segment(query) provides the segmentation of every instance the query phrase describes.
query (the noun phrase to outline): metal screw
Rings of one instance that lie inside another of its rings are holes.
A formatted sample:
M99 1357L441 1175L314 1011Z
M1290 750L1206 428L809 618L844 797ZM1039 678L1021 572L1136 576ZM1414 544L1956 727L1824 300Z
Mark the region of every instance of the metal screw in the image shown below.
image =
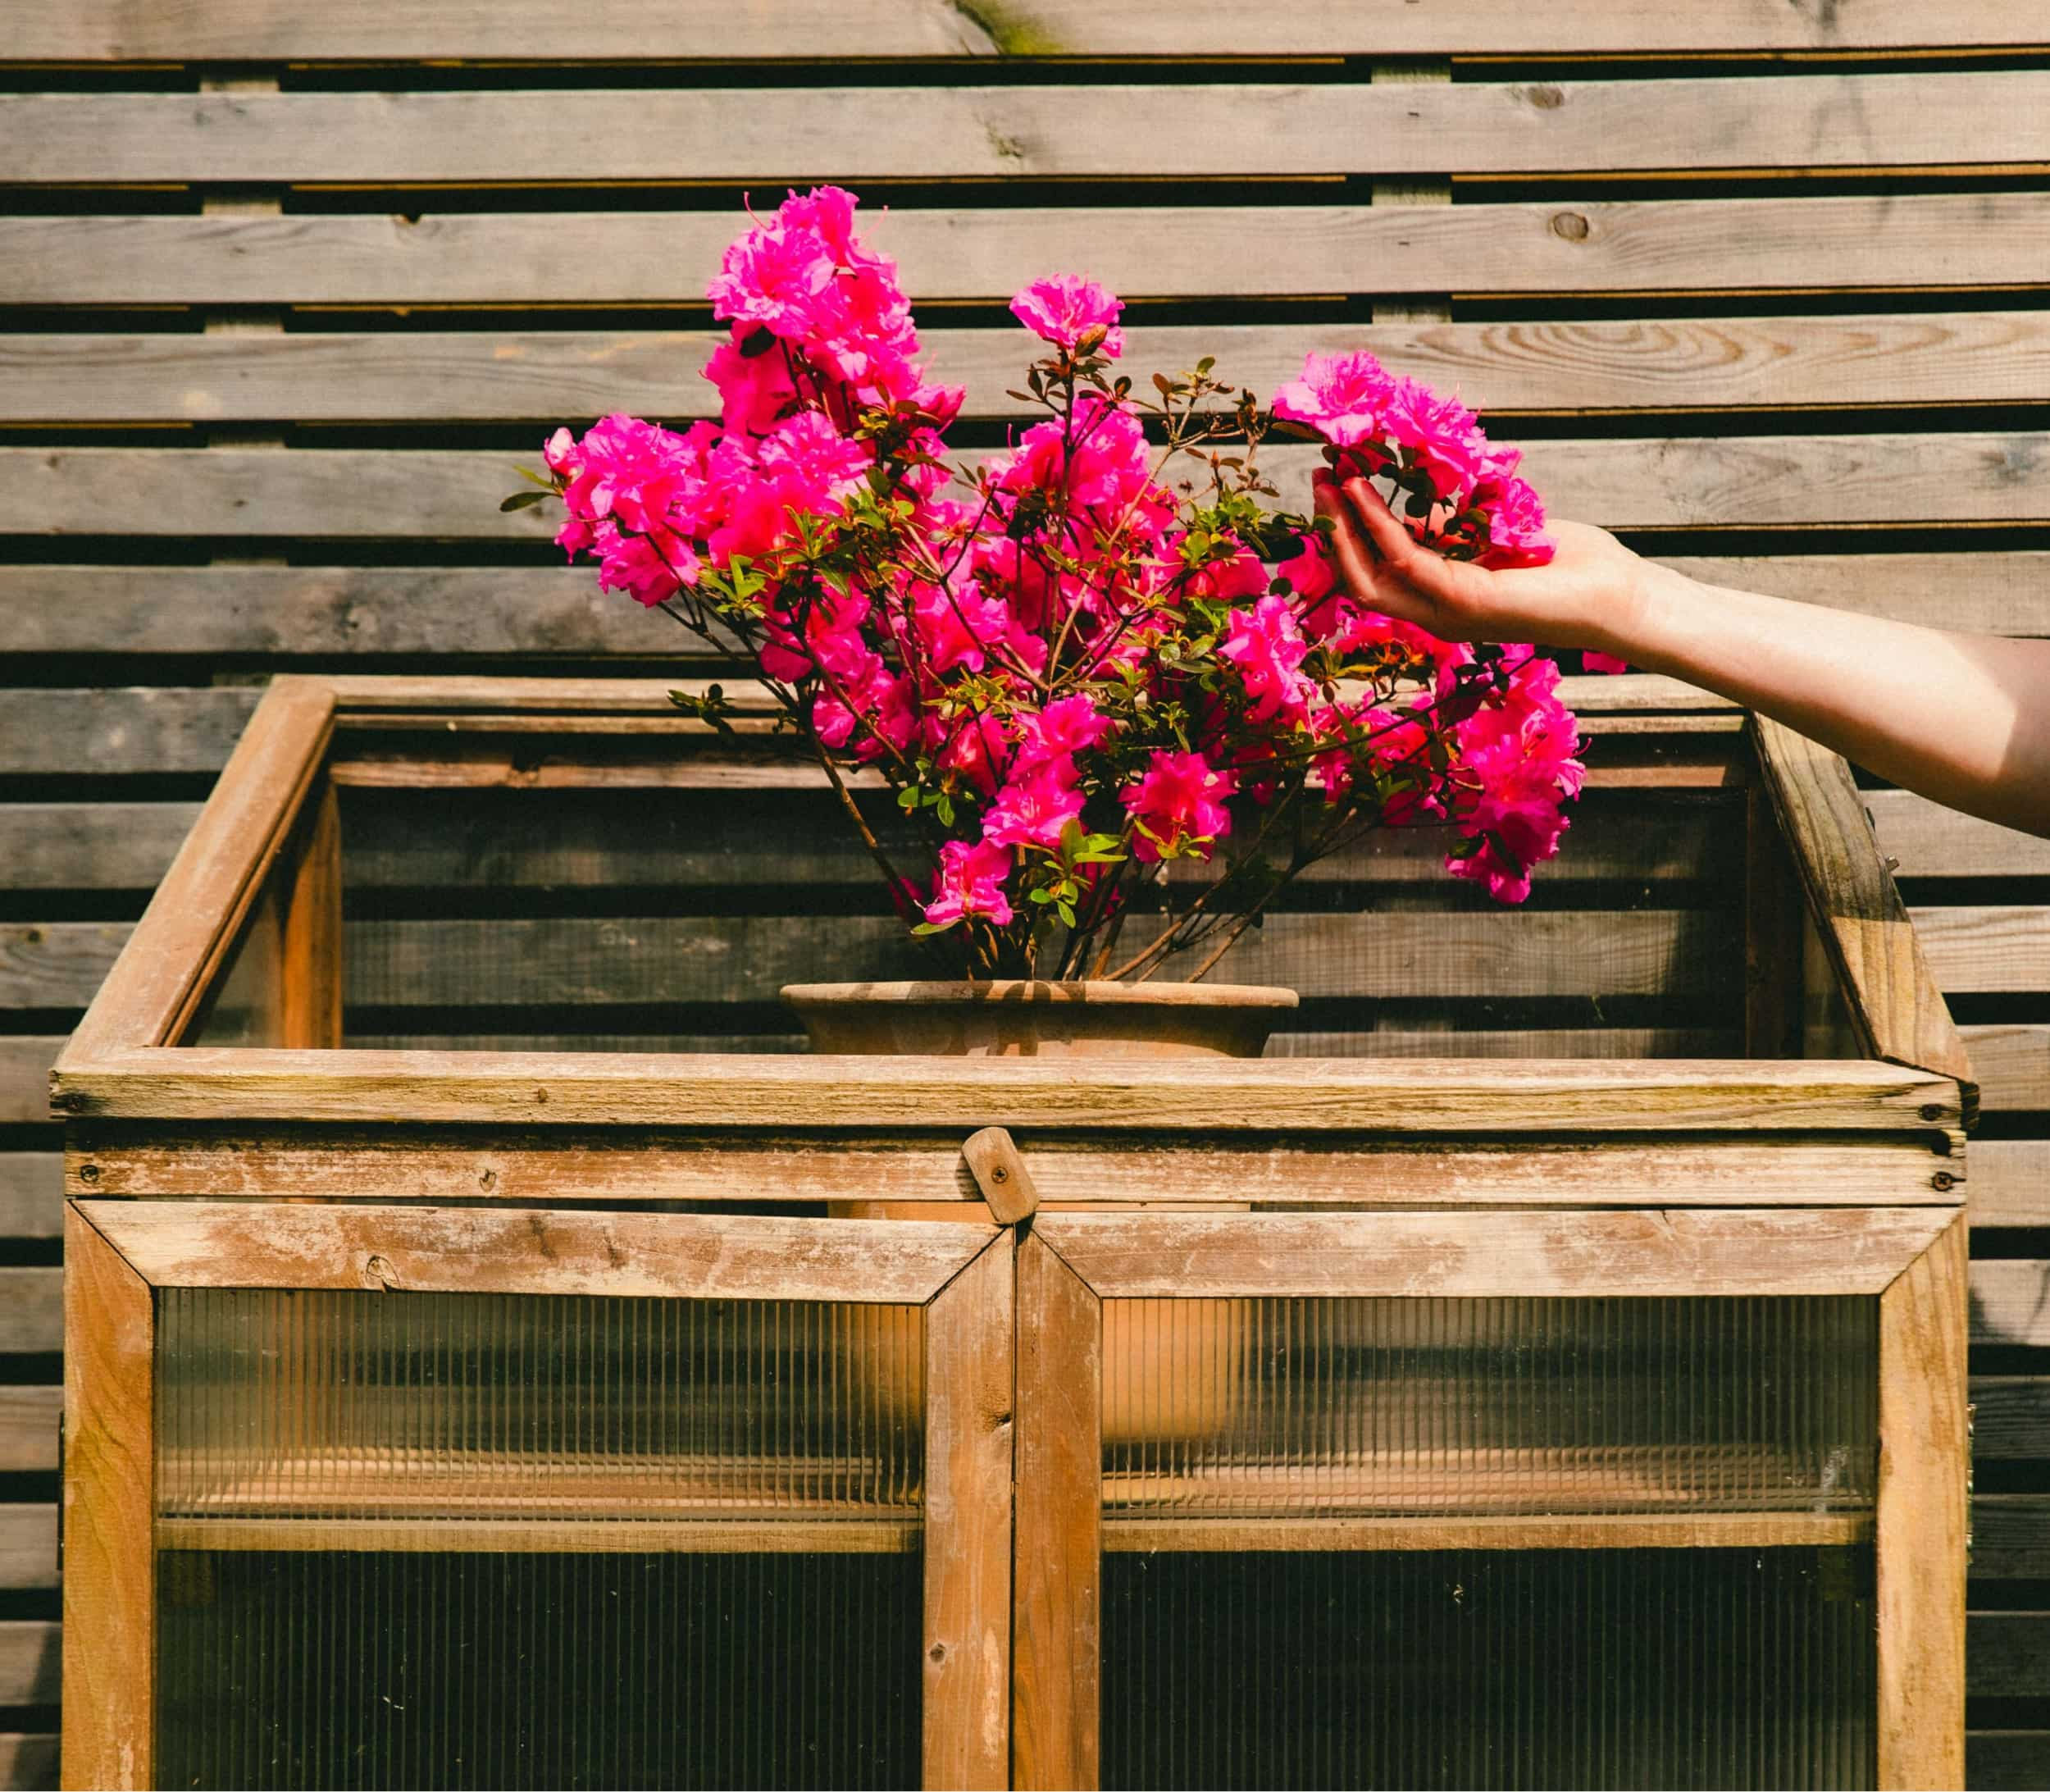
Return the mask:
M101 1178L101 1170L97 1165L89 1163L81 1167L79 1173L81 1181L88 1184L97 1184Z
M1000 1165L993 1167L991 1172L991 1180L1001 1183L1008 1179L1008 1170Z
M1944 1112L1943 1107L1935 1104L1925 1104L1920 1108L1920 1118L1927 1122L1934 1122L1943 1119Z

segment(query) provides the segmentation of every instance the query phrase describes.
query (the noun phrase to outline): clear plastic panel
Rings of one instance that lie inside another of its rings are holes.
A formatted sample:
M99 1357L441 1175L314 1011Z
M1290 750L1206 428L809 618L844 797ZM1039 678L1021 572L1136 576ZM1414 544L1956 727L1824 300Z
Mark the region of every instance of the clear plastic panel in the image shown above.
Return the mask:
M913 1553L830 1555L167 1553L159 1558L158 1785L223 1787L891 1787L917 1785L920 1765L922 1558Z
M166 1517L681 1518L809 1512L824 1516L914 1516L922 1502L924 1311L918 1306L205 1288L162 1290L159 1305L157 1505Z
M1328 1554L1114 1554L1104 1558L1102 1782L1108 1787L1855 1787L1874 1783L1876 1657L1869 1548Z
M1105 1509L1197 1515L1596 1513L1650 1512L1856 1512L1870 1508L1875 1485L1877 1302L1868 1298L1116 1300L1105 1304L1104 1378Z

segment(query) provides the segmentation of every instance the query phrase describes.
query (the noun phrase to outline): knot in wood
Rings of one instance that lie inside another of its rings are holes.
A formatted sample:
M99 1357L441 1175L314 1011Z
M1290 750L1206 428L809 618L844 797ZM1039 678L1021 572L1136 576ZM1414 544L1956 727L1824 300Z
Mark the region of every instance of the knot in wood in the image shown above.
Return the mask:
M365 1286L390 1289L396 1285L397 1279L394 1270L389 1261L379 1255L373 1254L367 1258L363 1265L362 1278Z
M1533 107L1543 110L1555 110L1563 106L1565 96L1560 87L1549 84L1542 84L1527 89L1527 98Z
M1570 212L1563 212L1554 216L1551 226L1554 234L1565 240L1578 242L1586 239L1590 233L1589 221L1584 215Z

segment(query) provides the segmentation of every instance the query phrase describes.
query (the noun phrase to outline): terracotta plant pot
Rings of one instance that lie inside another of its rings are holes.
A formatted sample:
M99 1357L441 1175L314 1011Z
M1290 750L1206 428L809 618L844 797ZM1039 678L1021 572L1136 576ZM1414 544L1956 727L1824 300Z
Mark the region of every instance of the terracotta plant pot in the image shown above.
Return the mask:
M802 1019L814 1052L831 1054L1005 1057L1259 1057L1273 1027L1299 1005L1295 991L1258 986L1001 980L998 981L789 985L781 993ZM1237 1406L1237 1378L1218 1367L1237 1361L1243 1341L1244 1315L1235 1304L1205 1302L1196 1323L1180 1325L1178 1342L1210 1372L1181 1373L1159 1360L1157 1329L1146 1327L1132 1302L1110 1301L1103 1308L1103 1361L1128 1366L1129 1377L1107 1378L1103 1392L1102 1441L1111 1447L1195 1443L1219 1435ZM835 1202L837 1216L882 1219L945 1217L989 1224L989 1210L976 1203L935 1209L918 1202ZM912 1423L910 1388L875 1385L897 1379L875 1364L851 1361L848 1369ZM1049 1203L1068 1211L1118 1211L1105 1204Z

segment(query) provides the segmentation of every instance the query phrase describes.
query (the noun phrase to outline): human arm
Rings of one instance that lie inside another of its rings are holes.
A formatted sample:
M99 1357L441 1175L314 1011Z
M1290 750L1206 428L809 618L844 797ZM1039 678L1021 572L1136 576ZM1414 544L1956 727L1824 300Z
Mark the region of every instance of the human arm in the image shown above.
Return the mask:
M1715 691L1788 724L1878 775L1952 807L2022 830L2050 837L2050 641L1950 632L1705 584L1640 558L1602 530L1564 522L1552 526L1558 551L1547 566L1497 571L1446 560L1416 544L1366 481L1319 478L1315 503L1334 522L1332 548L1342 579L1362 601L1451 640L1533 641L1603 652Z

